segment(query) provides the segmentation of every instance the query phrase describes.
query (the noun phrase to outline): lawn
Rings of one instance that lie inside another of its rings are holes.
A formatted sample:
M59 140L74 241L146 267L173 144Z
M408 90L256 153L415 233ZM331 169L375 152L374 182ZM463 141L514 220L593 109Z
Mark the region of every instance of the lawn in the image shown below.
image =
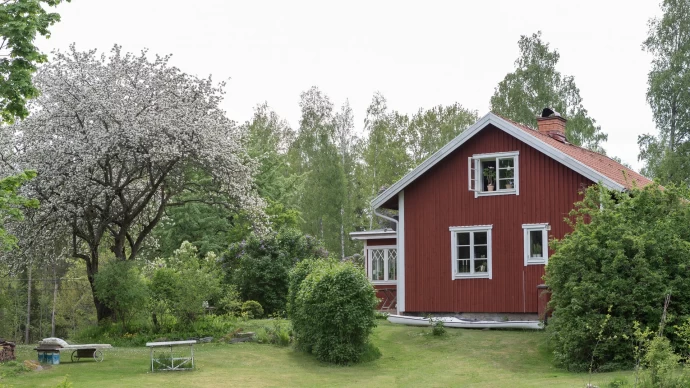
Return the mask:
M449 329L446 337L432 337L427 328L400 326L381 321L372 339L382 352L382 357L376 361L347 367L333 366L316 361L312 356L287 348L253 343L227 344L214 343L195 345L197 371L148 373L149 353L146 348L116 348L107 352L103 363L88 361L74 363L68 362L68 354L64 354L60 364L44 371L28 372L16 377L1 379L0 383L16 387L53 387L63 381L65 376L77 387L209 387L232 386L271 387L303 386L308 387L408 387L449 387L584 387L588 380L587 374L574 374L552 367L546 344L546 335L541 332ZM595 374L591 381L602 387L616 376L625 375L630 379L630 373ZM35 359L35 353L30 346L19 346L18 360Z

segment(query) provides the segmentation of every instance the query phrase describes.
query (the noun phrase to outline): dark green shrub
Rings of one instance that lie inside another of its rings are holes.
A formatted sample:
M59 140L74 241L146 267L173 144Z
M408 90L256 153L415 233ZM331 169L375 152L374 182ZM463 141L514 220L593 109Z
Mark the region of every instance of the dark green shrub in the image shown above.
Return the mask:
M376 324L374 310L378 302L373 288L363 271L350 263L325 261L314 265L311 272L301 283L292 312L293 329L301 348L312 353L320 360L340 364L346 364L360 361L369 343L369 336Z
M288 291L289 273L294 264L307 258L316 257L324 257L327 253L313 236L303 236L300 232L288 229L277 233L273 233L262 238L252 235L248 240L232 245L222 257L223 267L226 272L228 283L237 285L241 298L245 300L257 300L263 307L266 314L272 314L278 312L285 311Z
M630 383L628 379L621 377L617 377L612 380L605 386L608 388L620 388L629 387Z
M305 259L294 266L289 274L289 288L286 309L289 317L294 315L293 309L295 304L295 300L299 291L299 288L304 279L311 273L312 269L322 261L321 259Z
M143 311L149 298L149 292L139 269L133 262L114 261L108 263L101 268L95 277L95 291L97 296L103 303L114 311L117 318L120 322L123 331L127 331L129 324L135 316Z
M242 313L246 313L249 319L259 319L263 317L264 311L260 303L252 300L248 300L243 303L241 309Z
M546 283L552 290L550 306L555 310L547 326L554 350L555 362L571 370L588 370L593 359L593 369L601 371L631 367L634 362L634 346L631 338L635 320L645 327L658 327L666 294L671 294L671 302L668 308L668 318L664 333L677 350L681 345L673 327L690 317L690 228L679 225L690 225L690 212L686 201L687 191L669 187L662 190L656 186L649 186L641 190L614 194L601 187L596 186L587 190L584 198L571 213L573 231L561 240L552 242L551 246L555 251L546 267Z

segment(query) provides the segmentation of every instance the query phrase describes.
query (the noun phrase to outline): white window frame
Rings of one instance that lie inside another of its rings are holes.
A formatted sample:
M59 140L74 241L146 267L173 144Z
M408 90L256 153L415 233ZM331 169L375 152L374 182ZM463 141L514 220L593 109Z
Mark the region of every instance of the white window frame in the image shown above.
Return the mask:
M519 151L507 152L480 154L475 154L471 157L468 157L468 190L475 192L475 198L482 196L507 195L519 195ZM499 159L509 158L513 157L513 166L514 170L513 183L513 189L499 189L498 173ZM496 191L483 191L483 172L481 168L481 162L494 159L496 163L496 175L495 179L496 187ZM476 188L479 183L480 189Z
M541 223L537 224L522 224L523 232L524 260L524 266L533 265L544 265L548 264L548 255L549 251L548 246L548 232L551 228L548 223ZM537 258L535 257L531 257L530 250L530 231L542 231L542 256Z
M493 225L480 225L476 226L455 226L449 227L451 243L451 274L453 280L464 279L492 279L492 229ZM474 273L474 233L470 234L470 273L458 273L456 263L458 259L457 244L457 234L466 232L487 232L487 273Z
M369 281L373 284L397 284L397 280L389 280L389 273L388 256L391 249L396 250L396 277L399 276L398 267L397 245L386 245L384 246L371 246L367 247L367 274ZM373 259L372 252L374 250L384 250L384 280L372 280L372 263Z

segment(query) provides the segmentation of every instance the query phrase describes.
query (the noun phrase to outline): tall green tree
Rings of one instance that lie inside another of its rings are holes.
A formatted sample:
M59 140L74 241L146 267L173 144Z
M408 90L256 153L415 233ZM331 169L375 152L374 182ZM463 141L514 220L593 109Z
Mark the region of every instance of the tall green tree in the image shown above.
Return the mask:
M306 233L318 236L332 253L341 251L340 227L342 222L343 195L346 185L344 172L336 141L336 133L333 106L329 98L316 87L312 87L301 95L300 105L302 112L298 134L291 150L290 159L295 172L299 174L306 174L304 187L300 199L300 209L303 220L302 230Z
M362 155L366 167L364 176L365 186L368 192L368 200L373 199L381 190L397 181L412 167L412 161L408 152L405 134L410 122L409 117L397 112L389 112L385 97L379 93L375 93L368 108L365 123L366 142L363 146ZM372 208L368 210L369 228L374 227L375 221Z
M466 109L460 103L456 103L447 106L439 105L427 110L420 109L411 119L405 133L409 151L413 165L417 165L434 153L450 141L475 122L478 120L477 112Z
M39 91L32 81L32 76L36 69L36 65L47 61L47 56L39 51L34 42L36 35L50 37L49 28L60 20L59 14L47 12L42 4L55 7L64 0L5 0L0 3L0 50L3 54L0 58L0 121L12 124L16 118L28 117L27 100L38 96ZM21 218L20 208L27 205L35 207L37 203L17 195L17 191L24 182L36 176L36 172L30 171L17 174L13 166L4 166L9 168L2 172L4 176L0 182L0 250L6 249L14 245L15 239L4 231L3 226L6 220Z
M672 182L690 184L690 0L665 0L660 4L664 15L660 18L654 18L649 21L649 31L647 39L643 43L643 49L654 56L648 78L647 100L652 110L658 134L654 135L646 134L639 137L640 152L639 159L646 163L642 173L657 178L664 184Z
M0 49L4 55L0 59L0 116L4 122L12 123L17 118L25 118L29 113L26 104L27 100L38 96L39 90L32 84L32 75L36 70L36 65L47 61L47 57L33 44L37 34L46 37L50 37L49 28L60 20L59 14L45 11L44 5L54 7L60 4L64 0L5 0L0 3L0 35L2 39Z
M355 149L358 139L354 131L354 116L348 100L341 108L335 115L335 138L341 160L345 182L341 212L340 238L341 246L341 259L345 257L347 253L351 252L352 241L347 237L350 232L355 230L356 216L355 208L360 205L357 194L357 176L356 172L357 164Z
M203 257L209 252L219 253L227 249L229 244L246 239L252 231L252 223L240 208L233 206L233 201L219 190L211 176L198 170L189 170L196 185L207 189L183 193L178 199L179 206L170 207L166 211L166 215L154 231L157 242L148 256L171 257L184 241L189 241ZM256 107L253 117L241 127L247 152L259 164L254 176L254 183L259 194L267 203L265 210L273 230L279 230L285 227L298 227L299 213L297 209L298 192L301 188L301 177L289 173L286 160L286 151L294 140L294 133L287 123L271 110L266 102Z
M34 199L29 199L25 198L18 193L21 186L26 182L36 176L36 171L27 171L16 175L0 179L0 251L11 249L16 246L17 238L6 231L4 227L5 223L12 220L22 220L24 217L22 209L27 208L38 208L38 201Z
M567 134L568 141L602 153L601 143L607 140L607 136L589 115L582 103L582 98L572 76L563 75L556 69L560 56L557 50L553 50L542 40L540 31L530 36L522 35L518 42L520 54L515 63L515 70L507 75L498 85L490 101L492 111L522 124L536 128L536 115L546 107L551 107L568 119Z

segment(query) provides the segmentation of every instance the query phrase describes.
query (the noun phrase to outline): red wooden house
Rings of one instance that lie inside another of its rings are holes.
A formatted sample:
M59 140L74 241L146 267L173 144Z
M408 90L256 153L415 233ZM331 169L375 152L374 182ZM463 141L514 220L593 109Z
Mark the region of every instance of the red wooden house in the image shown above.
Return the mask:
M549 237L561 238L570 230L564 220L585 188L600 181L607 188L621 191L651 183L649 179L603 155L568 143L565 134L566 119L546 108L535 130L489 113L382 193L372 201L373 208L397 210L396 229L352 233L351 238L364 240L367 274L377 289L385 307L397 307L398 313L520 313L537 314L544 270L549 258Z

